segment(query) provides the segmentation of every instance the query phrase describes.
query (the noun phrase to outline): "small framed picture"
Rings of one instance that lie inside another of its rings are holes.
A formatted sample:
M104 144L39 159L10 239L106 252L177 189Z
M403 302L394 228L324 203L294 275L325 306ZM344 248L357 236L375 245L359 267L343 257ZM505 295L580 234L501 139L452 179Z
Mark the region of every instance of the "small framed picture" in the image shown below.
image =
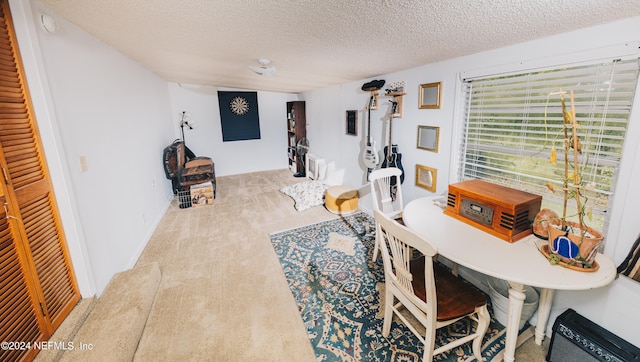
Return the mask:
M434 152L438 152L439 136L439 127L437 127L418 125L417 144L417 148L425 150Z
M357 111L355 110L347 110L346 113L346 134L348 135L357 136Z
M441 109L442 82L434 82L436 83L421 84L419 88L419 109Z
M437 176L437 169L422 165L416 163L416 185L425 189L432 192L436 192Z

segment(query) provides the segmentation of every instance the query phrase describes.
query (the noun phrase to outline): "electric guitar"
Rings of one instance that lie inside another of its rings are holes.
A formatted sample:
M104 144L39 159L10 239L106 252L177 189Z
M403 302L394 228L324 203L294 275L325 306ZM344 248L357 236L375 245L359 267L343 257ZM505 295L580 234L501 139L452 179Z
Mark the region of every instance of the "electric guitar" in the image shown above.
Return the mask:
M365 165L368 169L372 169L376 167L379 163L379 158L375 141L372 138L370 128L371 107L374 100L374 96L372 95L369 102L368 111L368 120L367 143L364 150L363 155L363 161Z
M400 181L402 184L404 181L404 170L401 161L402 155L398 151L398 146L393 144L392 143L392 121L397 110L397 102L392 101L392 108L389 121L389 139L388 146L385 146L384 151L386 156L381 168L388 168L395 167L401 170ZM391 185L395 185L395 179L393 179Z

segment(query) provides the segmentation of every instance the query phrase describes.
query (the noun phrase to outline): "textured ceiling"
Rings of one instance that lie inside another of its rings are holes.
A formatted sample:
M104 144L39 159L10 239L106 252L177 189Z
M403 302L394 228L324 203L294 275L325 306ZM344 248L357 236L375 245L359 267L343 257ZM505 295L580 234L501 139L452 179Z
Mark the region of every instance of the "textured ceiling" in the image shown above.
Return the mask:
M160 75L168 81L246 89L296 93L376 76L413 67L629 17L640 15L640 0L80 0L38 0L56 13ZM257 58L269 58L277 69L277 77L260 76L249 70L248 65L258 65Z

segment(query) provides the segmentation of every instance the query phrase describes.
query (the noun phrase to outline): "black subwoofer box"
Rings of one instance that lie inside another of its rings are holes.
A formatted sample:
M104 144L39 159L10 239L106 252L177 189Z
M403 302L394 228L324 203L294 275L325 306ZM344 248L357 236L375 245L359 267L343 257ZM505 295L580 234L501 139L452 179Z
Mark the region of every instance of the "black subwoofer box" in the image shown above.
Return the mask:
M600 326L587 319L570 308L557 318L555 322L546 361L557 362L587 362L594 361L625 362L640 361L640 349Z

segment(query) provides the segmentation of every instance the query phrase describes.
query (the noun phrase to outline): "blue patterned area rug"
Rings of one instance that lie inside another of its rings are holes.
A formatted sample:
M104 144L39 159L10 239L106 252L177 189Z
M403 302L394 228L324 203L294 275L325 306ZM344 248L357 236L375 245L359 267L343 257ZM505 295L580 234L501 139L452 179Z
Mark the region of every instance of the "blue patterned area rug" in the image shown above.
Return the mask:
M273 246L278 256L299 310L318 361L419 361L423 351L423 345L404 324L394 322L388 338L382 336L384 308L380 298L384 296L384 272L381 258L372 263L375 228L373 219L364 212L332 220L270 235ZM483 356L487 362L500 353L504 347L504 327L492 319L483 343ZM434 356L434 361L475 361L470 344L468 343L453 350ZM436 338L436 346L452 337L461 333L465 334L473 327L469 321L461 321L439 331Z

